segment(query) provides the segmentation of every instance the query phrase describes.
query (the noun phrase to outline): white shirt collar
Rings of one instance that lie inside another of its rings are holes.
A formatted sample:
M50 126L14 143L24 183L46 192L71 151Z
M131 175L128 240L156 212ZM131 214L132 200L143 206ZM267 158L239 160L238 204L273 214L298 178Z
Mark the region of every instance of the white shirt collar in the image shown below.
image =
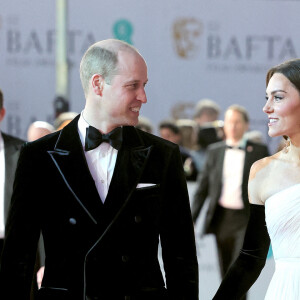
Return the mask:
M80 117L78 121L78 130L80 138L82 145L83 149L85 146L86 130L89 126L89 125L86 121L83 116L83 110L80 115Z
M4 146L4 142L3 137L1 131L0 132L0 146Z
M234 147L236 147L240 148L245 149L247 141L247 139L243 138L239 141L239 143L235 145L234 145L233 141L229 139L226 139L226 145Z

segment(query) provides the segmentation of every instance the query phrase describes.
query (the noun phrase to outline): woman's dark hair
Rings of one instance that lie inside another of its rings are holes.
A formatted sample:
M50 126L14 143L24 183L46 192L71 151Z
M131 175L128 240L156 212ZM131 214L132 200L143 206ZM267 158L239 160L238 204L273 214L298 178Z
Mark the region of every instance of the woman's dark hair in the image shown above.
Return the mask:
M266 86L267 86L272 76L276 73L280 73L284 75L295 87L299 92L300 94L300 59L291 59L271 68L267 73L266 78Z
M300 59L291 59L271 68L267 73L266 78L266 86L267 86L272 76L276 73L280 73L284 75L294 86L298 91L300 94ZM286 140L289 138L285 135L282 137Z

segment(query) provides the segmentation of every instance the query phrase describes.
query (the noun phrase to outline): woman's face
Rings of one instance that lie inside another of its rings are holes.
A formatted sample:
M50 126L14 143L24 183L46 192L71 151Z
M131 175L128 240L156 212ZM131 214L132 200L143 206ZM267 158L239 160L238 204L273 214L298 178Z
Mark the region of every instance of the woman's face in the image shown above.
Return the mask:
M266 91L266 97L267 101L264 107L263 106L263 110L268 116L269 120L268 124L269 130L269 136L273 137L277 136L288 135L292 140L294 136L299 135L300 138L300 96L299 92L291 82L283 74L279 73L275 73L271 78L268 84Z

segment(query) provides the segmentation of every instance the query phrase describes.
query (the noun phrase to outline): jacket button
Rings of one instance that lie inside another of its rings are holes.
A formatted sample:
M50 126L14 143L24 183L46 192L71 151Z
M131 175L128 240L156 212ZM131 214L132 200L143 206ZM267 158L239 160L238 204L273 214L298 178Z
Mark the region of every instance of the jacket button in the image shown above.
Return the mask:
M123 255L122 258L122 262L127 263L129 261L129 257L127 255Z
M77 222L75 218L70 218L69 221L70 224L75 225Z
M142 217L140 215L136 215L135 218L134 218L136 223L140 223L142 221Z

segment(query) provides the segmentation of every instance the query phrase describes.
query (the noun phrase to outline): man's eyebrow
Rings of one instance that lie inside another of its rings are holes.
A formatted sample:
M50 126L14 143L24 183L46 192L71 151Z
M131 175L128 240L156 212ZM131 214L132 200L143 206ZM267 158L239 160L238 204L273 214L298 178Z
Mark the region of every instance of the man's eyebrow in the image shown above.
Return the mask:
M141 80L137 80L133 79L131 80L125 81L125 85L128 84L137 83L141 82ZM144 83L145 85L148 81L148 78Z
M136 80L132 79L132 80L125 81L125 84L136 83L140 82L138 81L140 80Z

